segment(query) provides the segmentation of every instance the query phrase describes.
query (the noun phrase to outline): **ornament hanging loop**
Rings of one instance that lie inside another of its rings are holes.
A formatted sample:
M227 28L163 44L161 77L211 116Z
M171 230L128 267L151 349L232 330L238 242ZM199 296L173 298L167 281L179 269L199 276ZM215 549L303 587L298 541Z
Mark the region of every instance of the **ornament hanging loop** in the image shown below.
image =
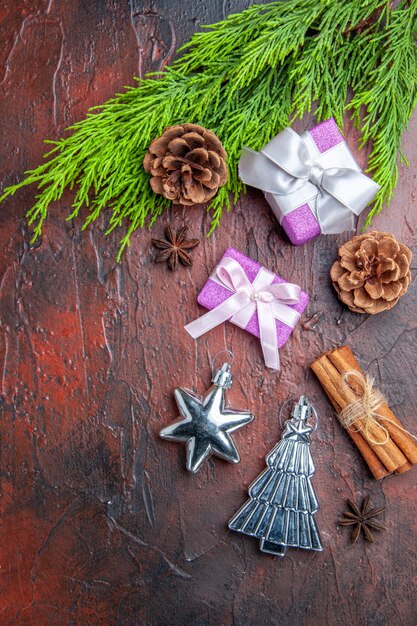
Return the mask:
M211 365L212 373L216 372L215 371L215 364L217 357L222 354L228 354L231 360L230 361L229 365L231 366L234 362L235 359L232 351L228 349L223 349L219 351L218 351L211 360Z
M284 411L288 405L290 403L295 401L295 397L293 396L289 398L281 405L279 412L278 418L280 426L283 427L283 423L282 418L283 420L283 415ZM288 418L284 420L287 421L287 419L291 419L289 418Z
M318 415L316 410L314 406L312 404L311 406L311 410L313 414L314 419L313 428L313 432L317 431L318 425Z

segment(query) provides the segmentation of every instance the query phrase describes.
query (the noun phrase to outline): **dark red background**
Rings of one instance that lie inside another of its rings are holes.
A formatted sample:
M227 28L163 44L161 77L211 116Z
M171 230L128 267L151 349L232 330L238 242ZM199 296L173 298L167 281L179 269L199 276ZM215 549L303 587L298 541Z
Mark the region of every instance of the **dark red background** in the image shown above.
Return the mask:
M1 484L1 624L126 624L345 625L416 624L416 471L376 483L337 422L308 365L320 351L348 341L361 362L376 378L406 426L416 432L416 283L393 310L374 317L352 314L339 303L329 283L328 272L344 235L322 238L296 249L286 241L261 194L251 190L222 221L221 227L194 252L195 266L171 274L163 265L153 265L149 231L136 232L119 266L115 262L120 231L104 238L105 217L82 234L80 219L68 223L69 195L52 208L41 240L31 247L24 215L33 200L33 190L22 191L1 207L0 293L2 397ZM249 4L243 0L155 0L128 2L113 0L16 0L1 3L1 153L4 185L20 180L24 170L41 162L44 138L58 138L67 125L82 118L87 110L133 82L132 76L161 67L201 23L210 23ZM314 482L321 504L317 517L324 545L322 554L290 550L283 561L261 554L255 540L227 532L227 521L246 498L248 485L264 467L264 457L279 438L278 409L287 397L305 392L314 399L321 419L312 447L318 470ZM265 370L258 340L227 323L195 342L183 331L183 325L201 313L195 297L217 260L230 244L301 286L313 296L307 314L282 352L282 374ZM242 458L238 467L212 458L195 477L185 472L184 446L161 441L158 430L176 417L172 391L179 384L202 392L210 383L210 359L225 346L235 351L235 384L228 397L235 407L253 409L257 421L234 434ZM391 207L373 222L376 228L389 230L415 249L417 115L404 136L404 150L411 160L410 168L401 167L399 183ZM369 491L376 506L385 506L388 531L378 536L375 544L349 545L348 534L335 525L348 497L359 500ZM188 223L191 236L204 236L210 221L202 209L170 209L165 218L175 227ZM343 130L350 145L355 147L357 136L348 119ZM152 234L161 236L165 219L158 221ZM364 166L366 151L357 156Z

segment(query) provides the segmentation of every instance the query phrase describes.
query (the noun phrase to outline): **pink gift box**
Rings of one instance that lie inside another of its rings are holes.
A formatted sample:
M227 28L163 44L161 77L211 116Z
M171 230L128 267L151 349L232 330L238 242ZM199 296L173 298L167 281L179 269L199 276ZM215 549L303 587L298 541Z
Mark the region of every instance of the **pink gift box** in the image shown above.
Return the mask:
M332 117L299 136L291 129L287 128L273 138L259 153L244 146L239 164L240 178L247 184L264 191L265 197L293 245L301 245L315 238L320 234L335 234L354 229L356 218L375 196L380 186L362 172Z
M214 279L215 275L215 270L203 287L197 299L199 304L209 310L213 309L222 303L230 297L232 293L228 288L220 284ZM227 249L222 258L229 257L237 261L252 284L262 266L232 247ZM276 331L279 348L283 346L291 335L293 328L278 320L276 320ZM259 338L260 336L258 317L256 310L244 329ZM301 314L305 309L309 301L309 297L305 292L301 291L299 303L289 306L293 309ZM272 283L288 283L285 279L278 275L276 275Z
M295 209L283 217L281 221L281 225L293 245L301 245L315 238L321 234L320 226L309 204L305 203ZM320 153L326 152L340 143L345 142L333 118L331 118L319 124L307 131ZM269 194L265 194L267 201Z

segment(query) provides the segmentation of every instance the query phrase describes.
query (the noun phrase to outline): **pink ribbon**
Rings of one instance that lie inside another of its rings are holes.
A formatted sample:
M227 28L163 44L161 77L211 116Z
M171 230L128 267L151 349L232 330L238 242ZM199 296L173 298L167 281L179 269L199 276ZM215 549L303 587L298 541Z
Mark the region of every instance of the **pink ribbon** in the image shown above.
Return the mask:
M278 345L276 329L276 318L293 329L300 317L300 313L288 306L299 302L301 289L298 285L287 283L281 283L271 284L276 276L262 266L252 284L243 269L236 260L226 257L217 265L215 280L233 292L229 298L206 314L185 326L186 330L193 338L197 338L223 322L229 320L242 328L246 327L255 311L257 311L259 324L261 344L266 366L276 370L280 369Z

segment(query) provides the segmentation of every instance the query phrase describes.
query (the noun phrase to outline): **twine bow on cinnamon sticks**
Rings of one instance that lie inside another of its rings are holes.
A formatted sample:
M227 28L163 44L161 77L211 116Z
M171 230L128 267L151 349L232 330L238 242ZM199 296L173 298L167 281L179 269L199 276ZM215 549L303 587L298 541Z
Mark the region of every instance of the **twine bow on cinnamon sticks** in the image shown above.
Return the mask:
M311 367L317 376L337 412L339 421L348 432L362 454L375 478L380 479L393 472L402 474L417 463L417 445L414 437L404 428L388 406L384 397L373 385L373 381L369 376L364 374L348 346L343 346L322 355L312 363Z
M354 401L346 405L338 414L338 418L342 426L346 429L350 427L355 428L360 432L363 430L367 440L376 445L382 445L388 442L389 436L389 432L381 421L388 419L378 414L378 409L382 406L387 403L382 393L373 387L374 379L367 374L363 375L358 370L351 370L342 374L341 380L342 384L342 389L345 393L349 391L348 380L354 378L361 389L362 394ZM382 442L372 437L371 428L375 423L380 426L382 431L384 432L385 438ZM361 418L365 426L355 426Z

